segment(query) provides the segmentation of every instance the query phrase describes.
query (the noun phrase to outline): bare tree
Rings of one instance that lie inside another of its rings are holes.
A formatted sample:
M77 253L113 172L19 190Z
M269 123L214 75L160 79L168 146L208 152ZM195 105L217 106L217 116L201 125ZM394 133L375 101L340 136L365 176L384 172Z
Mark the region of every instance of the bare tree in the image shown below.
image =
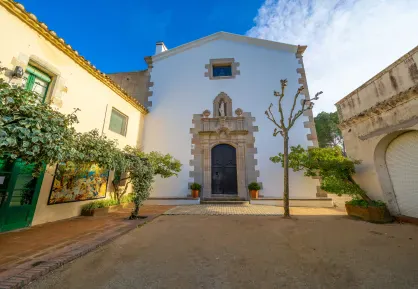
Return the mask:
M320 94L322 94L322 91L315 94L315 97L311 99L303 99L301 103L302 107L295 114L296 103L297 105L297 100L304 89L303 85L299 87L294 97L293 102L288 119L286 121L283 111L282 101L285 95L285 89L287 85L287 79L279 81L281 82L281 92L274 91L274 96L278 97L278 102L279 122L277 122L271 110L273 106L272 102L265 112L269 120L273 122L276 126L273 133L273 137L280 133L284 140L284 149L283 153L284 157L284 162L283 166L284 170L284 191L283 195L284 209L284 218L290 218L289 205L289 161L288 157L289 143L289 131L294 125L297 119L306 111L312 109L314 104L312 101L318 99Z

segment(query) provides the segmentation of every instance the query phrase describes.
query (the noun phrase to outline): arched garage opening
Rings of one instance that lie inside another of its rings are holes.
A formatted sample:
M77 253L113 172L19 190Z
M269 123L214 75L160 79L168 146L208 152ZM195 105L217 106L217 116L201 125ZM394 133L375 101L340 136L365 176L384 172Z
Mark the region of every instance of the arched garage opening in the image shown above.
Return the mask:
M388 173L392 183L393 189L400 215L418 218L418 131L412 131L401 134L388 145L385 156Z

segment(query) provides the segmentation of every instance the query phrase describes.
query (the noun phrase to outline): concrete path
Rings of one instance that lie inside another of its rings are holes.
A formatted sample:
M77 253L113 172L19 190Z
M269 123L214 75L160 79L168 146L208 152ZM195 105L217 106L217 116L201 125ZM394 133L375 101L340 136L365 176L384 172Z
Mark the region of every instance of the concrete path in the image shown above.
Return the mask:
M277 216L217 216L197 215L161 216L145 226L134 230L102 248L66 265L52 273L29 285L30 289L61 288L59 289L96 288L177 288L181 289L212 288L322 288L354 288L418 288L418 227L406 224L394 224L379 225L348 219L342 211L331 209L311 209L293 208L292 212L296 217L290 221Z
M283 209L279 207L274 206L254 205L247 205L213 204L208 204L206 205L200 205L178 206L169 210L164 213L166 215L251 215L266 216L277 215L275 216L283 215Z

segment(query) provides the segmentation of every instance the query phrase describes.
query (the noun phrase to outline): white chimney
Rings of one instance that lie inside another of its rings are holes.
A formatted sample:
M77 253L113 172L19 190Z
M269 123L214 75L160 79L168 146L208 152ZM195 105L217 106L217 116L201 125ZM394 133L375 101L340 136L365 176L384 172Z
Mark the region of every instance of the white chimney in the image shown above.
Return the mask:
M165 42L159 41L156 44L156 48L155 55L156 55L167 50L168 50L164 43Z

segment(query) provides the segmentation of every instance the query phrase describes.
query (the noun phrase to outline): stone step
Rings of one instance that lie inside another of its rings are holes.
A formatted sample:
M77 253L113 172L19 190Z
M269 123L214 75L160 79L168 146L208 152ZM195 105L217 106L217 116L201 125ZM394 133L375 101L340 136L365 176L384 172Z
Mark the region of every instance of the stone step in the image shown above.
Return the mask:
M202 198L203 201L245 201L245 199L237 196L224 195L226 196L222 196L210 197Z
M203 204L220 204L237 205L249 205L249 201L241 200L201 200L200 203Z

